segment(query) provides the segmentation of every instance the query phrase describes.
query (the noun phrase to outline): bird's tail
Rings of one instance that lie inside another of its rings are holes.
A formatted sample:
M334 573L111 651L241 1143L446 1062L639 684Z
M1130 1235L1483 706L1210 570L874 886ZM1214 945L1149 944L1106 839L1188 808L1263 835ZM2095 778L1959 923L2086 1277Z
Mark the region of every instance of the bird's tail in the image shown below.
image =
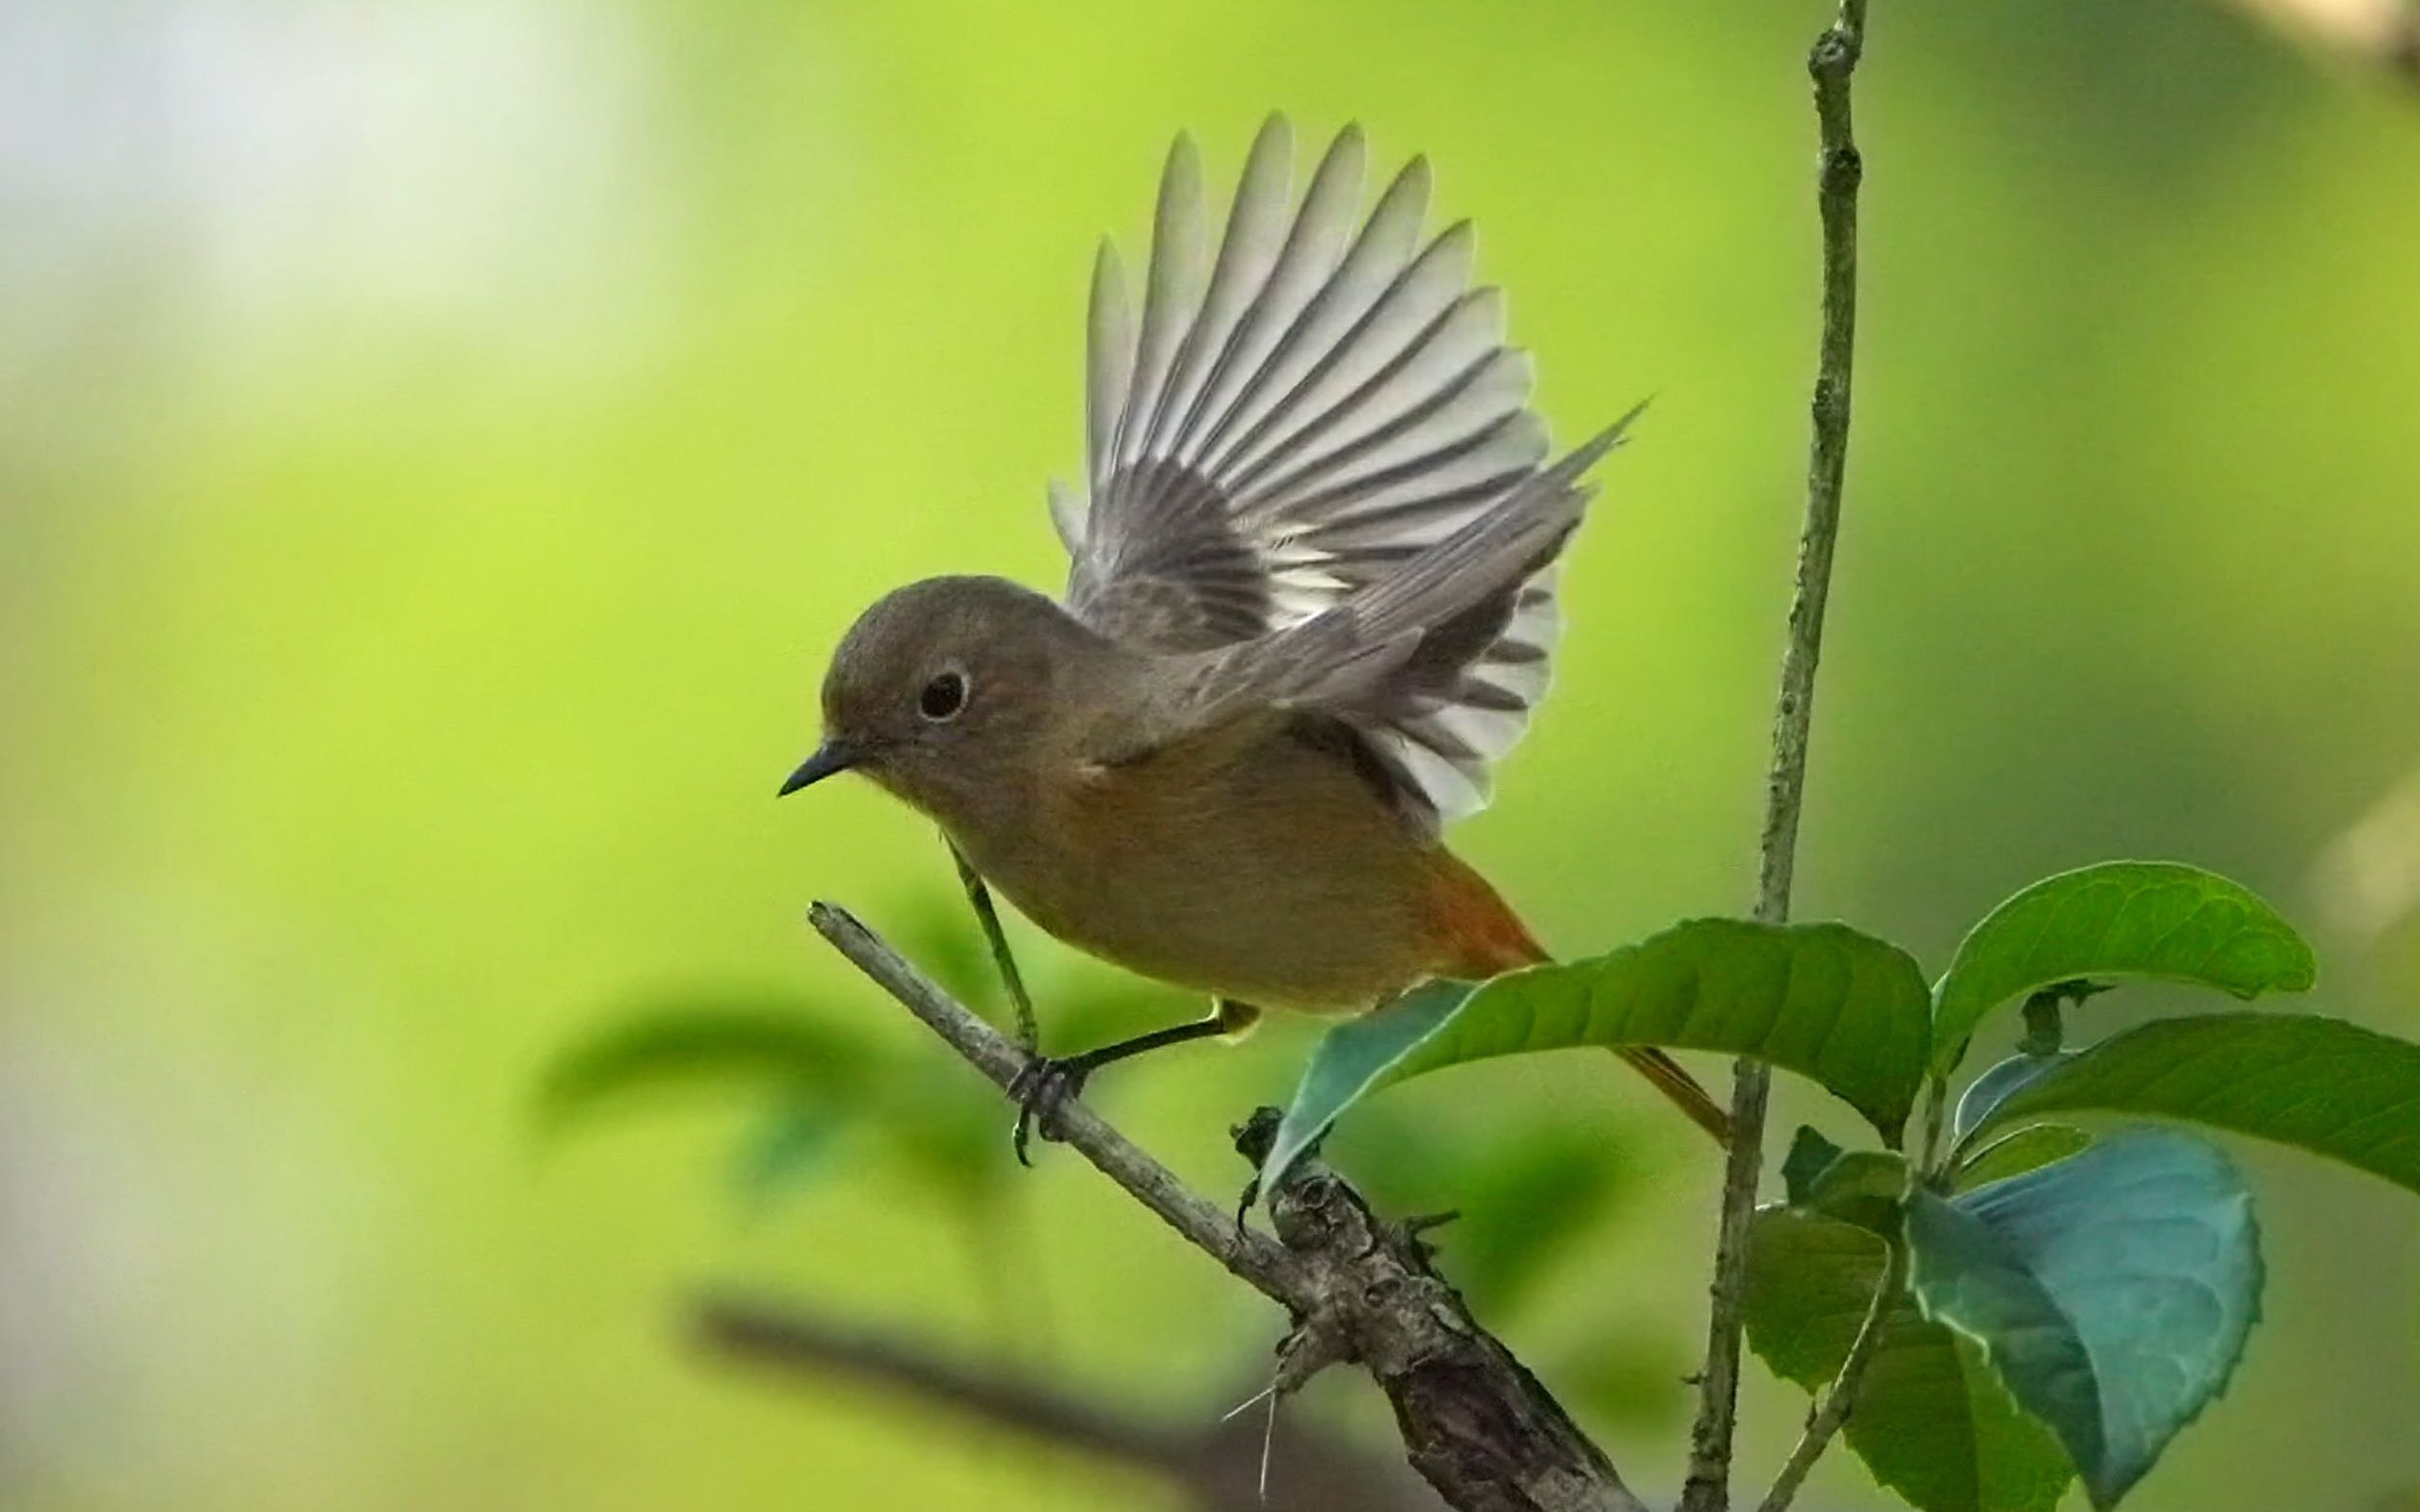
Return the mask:
M1437 891L1439 926L1445 948L1438 968L1442 976L1480 980L1525 966L1544 963L1552 959L1497 892L1472 868L1440 848ZM1731 1137L1728 1111L1686 1069L1663 1051L1651 1047L1622 1046L1613 1052L1650 1082L1695 1123L1726 1147Z

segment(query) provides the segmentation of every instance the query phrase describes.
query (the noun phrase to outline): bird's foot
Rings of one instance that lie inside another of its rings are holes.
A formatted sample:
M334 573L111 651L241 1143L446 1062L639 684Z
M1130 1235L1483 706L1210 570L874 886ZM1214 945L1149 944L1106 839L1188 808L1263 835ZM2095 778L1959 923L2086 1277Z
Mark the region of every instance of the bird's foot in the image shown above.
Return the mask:
M1012 1135L1013 1148L1019 1164L1031 1167L1029 1145L1036 1132L1046 1141L1055 1142L1064 1137L1059 1119L1065 1105L1079 1098L1095 1062L1085 1056L1059 1058L1035 1056L1008 1087L1009 1095L1017 1102L1018 1109Z

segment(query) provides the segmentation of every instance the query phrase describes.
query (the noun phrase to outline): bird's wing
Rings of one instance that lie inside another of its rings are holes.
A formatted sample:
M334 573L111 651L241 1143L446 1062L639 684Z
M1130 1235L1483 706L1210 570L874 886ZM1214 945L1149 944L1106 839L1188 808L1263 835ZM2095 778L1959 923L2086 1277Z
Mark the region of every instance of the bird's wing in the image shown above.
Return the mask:
M1293 140L1283 117L1272 117L1253 143L1214 259L1209 253L1198 154L1180 136L1162 178L1140 326L1132 320L1116 253L1105 244L1093 273L1087 389L1089 493L1054 489L1051 515L1073 559L1067 607L1107 637L1171 656L1232 648L1211 680L1266 689L1308 672L1283 663L1307 645L1348 647L1331 676L1367 677L1386 657L1361 623L1375 613L1420 632L1403 650L1395 697L1376 697L1350 718L1417 805L1448 819L1485 804L1488 766L1515 743L1544 690L1559 622L1552 561L1567 525L1508 579L1447 568L1408 620L1412 590L1392 586L1448 544L1498 540L1497 517L1584 498L1575 473L1540 491L1548 445L1544 424L1528 406L1530 362L1505 343L1501 293L1469 286L1473 234L1462 222L1422 244L1429 169L1417 158L1394 177L1365 220L1358 213L1366 152L1359 130L1349 126L1326 151L1298 205L1291 193Z
M1495 507L1315 614L1217 649L1157 658L1152 691L1102 731L1089 755L1103 765L1120 765L1269 714L1320 716L1342 721L1363 735L1411 813L1432 823L1447 813L1395 751L1426 723L1469 709L1471 668L1519 613L1519 602L1578 524L1592 490L1581 481L1589 468L1621 439L1618 426L1515 485Z

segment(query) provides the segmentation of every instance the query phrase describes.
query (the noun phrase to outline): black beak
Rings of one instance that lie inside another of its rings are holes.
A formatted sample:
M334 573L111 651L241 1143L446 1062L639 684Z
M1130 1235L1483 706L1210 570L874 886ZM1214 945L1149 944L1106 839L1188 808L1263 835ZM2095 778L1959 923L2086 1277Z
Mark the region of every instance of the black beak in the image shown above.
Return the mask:
M860 753L835 739L828 739L781 785L776 795L788 795L829 776L848 769L857 762Z

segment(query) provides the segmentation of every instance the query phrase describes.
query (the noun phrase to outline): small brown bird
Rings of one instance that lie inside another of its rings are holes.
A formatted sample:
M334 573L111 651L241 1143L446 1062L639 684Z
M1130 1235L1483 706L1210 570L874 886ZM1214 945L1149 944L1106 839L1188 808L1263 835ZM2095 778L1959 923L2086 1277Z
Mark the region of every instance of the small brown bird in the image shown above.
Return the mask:
M1355 228L1366 147L1356 127L1336 138L1295 204L1290 128L1274 117L1253 143L1214 262L1208 255L1198 156L1180 136L1164 170L1139 332L1106 242L1092 274L1088 369L1089 498L1053 487L1050 513L1073 561L1064 604L996 577L939 577L899 588L866 611L837 648L822 690L825 740L780 792L855 769L936 821L976 870L1051 935L1144 975L1213 996L1208 1019L1049 1062L1023 1083L1019 1135L1103 1063L1163 1045L1243 1030L1264 1005L1328 1013L1367 1010L1432 978L1484 978L1547 956L1496 891L1439 843L1440 824L1485 805L1490 766L1515 743L1544 691L1559 622L1555 563L1592 492L1583 475L1621 439L1629 416L1550 465L1544 423L1528 407L1530 361L1505 344L1501 293L1469 285L1473 235L1466 221L1421 244L1430 171L1415 158ZM1718 1139L1726 1118L1700 1085L1659 1051L1618 1052Z

